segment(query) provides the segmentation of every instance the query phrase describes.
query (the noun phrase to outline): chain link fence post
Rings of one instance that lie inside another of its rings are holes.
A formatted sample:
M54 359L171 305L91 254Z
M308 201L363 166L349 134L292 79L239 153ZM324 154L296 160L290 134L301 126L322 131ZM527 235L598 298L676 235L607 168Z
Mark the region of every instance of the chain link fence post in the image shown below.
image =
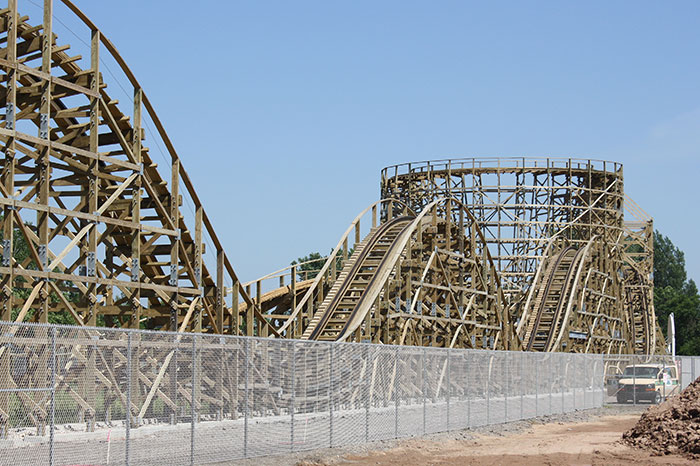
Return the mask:
M588 383L588 358L585 354L582 359L583 359L584 366L583 370L584 374L584 379L583 377L584 382L583 389L583 409L585 409L589 408L587 399L587 395L588 389L587 391Z
M54 466L54 456L55 424L55 402L56 380L56 327L51 327L51 380L50 403L50 428L49 451L49 465Z
M549 407L548 414L551 415L552 413L552 398L553 394L554 382L555 375L553 371L553 353L548 353L549 365L549 375L548 379L549 385Z
M467 427L471 429L471 396L470 383L472 379L471 377L467 377L465 381L465 388L467 400ZM469 372L474 373L472 353L473 352L469 351L467 353L468 366L473 370Z
M329 447L333 448L333 439L334 427L333 423L334 413L333 401L331 395L333 389L334 377L334 372L333 368L334 362L334 350L335 346L330 342L329 362L330 366L329 371Z
M525 391L524 374L523 368L524 364L524 353L518 353L519 365L519 373L520 395L520 419L524 419L524 395Z
M505 422L508 422L508 403L509 381L509 376L510 372L509 367L509 352L506 351L504 354L505 364L504 363L505 369L505 381L504 404L504 418Z
M426 433L426 401L427 403L426 396L426 354L427 350L424 346L422 353L422 385L423 407L423 435L427 434Z
M290 450L293 451L295 442L295 434L294 430L295 426L295 391L296 357L296 345L294 341L290 341L291 349L291 381L290 404L290 416L291 420L290 425Z
M493 354L490 350L488 353L487 368L486 394L486 425L490 425L490 399L491 377L492 373L491 372L491 365L493 358Z
M565 363L564 356L560 354L560 360L559 369L561 381L561 413L563 414L565 411L565 392L566 378Z
M195 433L196 411L196 401L197 379L196 375L197 371L197 356L197 335L193 333L192 340L192 379L191 402L191 422L190 431L191 441L190 450L191 448L190 457L190 462L191 466L194 466L195 448Z
M369 441L369 422L370 400L370 391L371 387L370 382L370 371L371 373L370 364L370 344L365 344L364 349L366 365L365 376L364 390L365 402L365 442L368 443Z
M250 354L249 356L250 348L250 340L244 338L244 352L245 356L244 373L244 458L248 458L248 429L249 407L249 376Z
M539 386L538 388L539 380L539 373L538 369L539 365L537 360L535 360L534 368L535 372L535 379L534 383L535 393L535 417L538 417L539 413L538 410L539 390ZM537 359L537 355L533 354L534 358Z
M125 462L126 466L130 466L130 438L131 416L131 399L132 377L132 350L131 346L132 336L132 332L128 331L127 336L127 390L126 412L125 449Z
M394 432L395 438L398 438L398 424L399 402L398 385L399 373L399 349L398 345L395 349L395 365L393 385L394 402L395 412Z
M447 350L447 382L446 405L447 409L446 418L446 422L447 430L450 431L450 402L451 380L451 366L450 347Z
M632 357L633 375L633 405L636 405L637 400L636 385L636 360L634 356Z
M691 383L696 380L695 373L695 363L697 358L693 357L691 357L687 359L690 361L691 365L691 378L690 383Z

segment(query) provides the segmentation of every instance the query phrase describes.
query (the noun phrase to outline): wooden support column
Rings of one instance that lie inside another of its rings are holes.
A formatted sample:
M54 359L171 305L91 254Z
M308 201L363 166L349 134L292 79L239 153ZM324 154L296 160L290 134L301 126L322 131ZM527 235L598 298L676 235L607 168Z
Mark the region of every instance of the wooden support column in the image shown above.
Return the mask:
M140 326L143 309L141 302L141 245L142 241L141 230L141 203L144 169L142 157L141 126L143 94L141 88L134 88L134 116L131 146L134 159L139 168L140 173L134 181L132 192L131 212L132 222L139 225L132 233L131 242L131 270L132 292L131 296L132 316L130 327L138 330ZM140 421L137 417L141 396L139 370L139 349L140 335L136 333L131 337L132 351L132 358L130 362L131 370L131 402L136 407L136 411L132 411L132 427L138 427Z
M40 113L39 138L46 141L46 145L39 147L39 156L37 163L39 172L38 181L38 203L42 205L48 205L50 192L50 153L51 145L49 135L50 109L51 103L51 81L47 78L42 78L42 91ZM52 0L44 0L43 32L42 37L42 72L51 75L52 33ZM46 270L48 263L49 219L48 212L37 210L37 225L39 236L38 252L41 263L37 265L40 270ZM49 284L47 278L41 286L40 297L41 307L38 318L39 322L48 323L49 301ZM26 241L31 241L28 237Z
M14 302L12 290L14 283L14 267L12 263L14 222L13 217L13 206L5 205L3 209L3 232L2 245L3 249L0 264L4 267L9 268L9 272L0 277L0 321L10 321ZM14 192L15 158L15 129L17 72L15 68L6 67L7 77L6 116L5 130L12 131L4 148L4 163L0 177L0 181L7 195L12 196ZM8 17L7 58L11 64L16 64L17 19L17 0L8 0ZM9 419L10 395L6 393L0 392L0 439L6 439ZM6 349L0 357L0 389L11 388L10 355Z
M95 425L96 403L96 349L92 346L87 346L86 353L84 399L89 407L85 411L86 431L90 432L94 431ZM87 198L88 212L94 215L98 212L99 192L99 164L98 157L90 159L88 170L88 187ZM92 96L90 102L89 151L95 155L99 154L99 124L100 120L99 97ZM99 96L100 83L99 60L100 34L99 30L93 30L91 38L91 81L90 88L95 94ZM97 246L99 234L96 221L88 233L88 250L86 258L87 262L86 266L87 276L97 277ZM97 326L97 305L98 283L89 283L86 295L87 303L87 314L84 318L84 322L90 326Z
M7 87L6 122L5 129L12 132L6 144L4 152L4 166L0 175L3 187L8 196L12 196L14 192L14 180L16 163L15 156L15 133L17 70L11 66L6 69L7 75ZM10 268L9 272L2 277L0 293L2 293L2 307L0 313L0 320L7 321L11 320L12 309L13 305L14 267L12 263L13 252L14 224L13 206L5 205L3 209L3 243L2 266ZM7 57L10 64L16 64L17 20L17 0L9 0L8 4L9 8L8 20Z
M143 96L141 88L134 89L134 110L132 142L132 151L135 162L140 167L141 173L133 182L131 210L132 222L140 225L141 219L141 203L143 176L144 167L142 162L141 131L142 100ZM141 229L140 226L132 232L131 245L131 280L133 284L131 302L133 313L132 319L130 327L135 328L139 328L141 318L142 310L140 291L141 276Z
M290 284L291 300L291 309L293 313L296 309L297 305L296 288L297 281L296 270L296 265L291 268ZM292 331L291 335L286 336L289 338L298 339L301 335L303 316L300 312L295 321L292 325Z
M179 178L180 163L179 159L173 158L171 166L171 177L169 214L172 224L179 230ZM170 275L168 281L168 285L174 287L179 287L179 244L181 240L180 235L170 237ZM177 289L169 295L170 319L170 325L169 330L176 332L179 328L179 297ZM178 379L177 375L178 357L177 348L174 354L173 361L168 389L168 395L171 400L177 400L178 394ZM177 406L169 408L170 422L177 425L178 417Z
M202 293L202 277L203 259L202 255L203 233L202 225L203 217L203 209L201 205L197 205L195 212L195 259L194 263L195 283L195 287L199 289ZM202 327L203 299L197 303L195 326L194 331L201 334Z
M248 304L246 307L246 336L254 336L254 312L253 305ZM246 293L250 298L251 294L250 284L246 288Z
M240 284L238 280L234 279L231 292L232 296L232 304L231 317L233 325L232 332L233 335L239 335L241 322L240 321L239 298L239 292Z
M88 213L95 215L98 210L99 188L99 168L98 157L90 159L88 167L89 174L88 179L87 201ZM99 104L99 98L92 96L90 100L90 114L89 151L97 156L99 149L99 123L100 119ZM99 56L100 34L99 30L93 30L91 42L91 90L99 95ZM96 253L98 237L97 225L95 223L88 233L87 272L87 276L96 277L97 265ZM85 324L92 326L96 326L97 283L89 283L86 296L88 312L84 319Z
M170 219L179 231L179 178L180 163L179 159L173 159L171 169L171 180ZM179 243L181 240L180 235L170 237L171 243L170 256L170 272L169 285L175 287L179 287ZM170 331L178 331L179 323L179 298L177 290L170 294Z
M261 307L262 300L262 296L261 281L258 280L256 290L256 305L259 309L262 315L262 305ZM258 336L262 336L265 337L269 336L268 332L268 328L265 321L261 319L258 322Z
M224 328L224 292L225 288L224 277L224 253L222 249L217 249L216 292L216 311L217 325L221 334L225 333ZM218 369L216 372L216 384L215 388L216 394L216 399L221 401L221 405L217 408L217 419L222 419L225 411L224 388L224 378L226 353L224 349L225 339L220 338L219 343L222 347L218 353ZM231 329L229 327L229 334Z
M224 271L224 262L225 254L222 248L217 250L217 251L216 288L216 300L217 326L222 334L227 333L224 331L225 319L225 305L224 300L225 294ZM230 327L228 333L231 333Z
M48 205L50 190L50 150L49 129L51 98L51 81L49 77L43 77L41 83L40 120L38 131L38 137L47 143L37 148L38 156L36 161L37 175L37 204ZM44 5L41 44L42 63L41 72L51 75L52 31L52 0L44 0ZM39 259L37 266L39 270L46 271L48 263L49 221L48 212L37 210L38 253ZM39 305L34 319L41 323L48 323L49 301L49 278L39 278L35 284L39 289ZM34 378L33 385L37 387L46 386L50 383L49 364L49 351L42 351ZM49 421L44 410L40 410L36 419L38 435L44 435L46 431L46 426ZM86 382L83 388L86 394L94 393L94 386L89 388L89 380L85 378ZM48 334L46 328L39 328L36 335L46 339ZM36 403L40 404L43 393L30 394ZM27 237L26 241L31 243L32 239ZM91 419L89 411L87 418Z

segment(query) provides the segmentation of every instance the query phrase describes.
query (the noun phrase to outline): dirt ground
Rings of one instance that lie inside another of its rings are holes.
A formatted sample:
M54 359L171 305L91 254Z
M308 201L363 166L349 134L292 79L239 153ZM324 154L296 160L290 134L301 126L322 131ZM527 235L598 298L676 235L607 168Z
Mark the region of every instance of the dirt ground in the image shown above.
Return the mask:
M622 433L632 427L639 418L639 414L618 414L584 422L533 425L525 432L498 436L481 434L470 440L447 440L437 441L421 439L410 439L391 449L359 455L348 455L334 460L333 464L374 465L504 465L658 465L662 464L689 465L698 463L679 456L653 456L647 452L620 444Z
M553 466L566 465L634 465L638 466L670 464L675 465L700 464L696 461L677 456L654 456L646 451L630 447L621 443L622 434L634 425L650 405L609 405L601 408L544 416L533 419L428 435L424 437L384 441L358 445L264 457L221 463L226 466L293 466L396 465L549 465Z

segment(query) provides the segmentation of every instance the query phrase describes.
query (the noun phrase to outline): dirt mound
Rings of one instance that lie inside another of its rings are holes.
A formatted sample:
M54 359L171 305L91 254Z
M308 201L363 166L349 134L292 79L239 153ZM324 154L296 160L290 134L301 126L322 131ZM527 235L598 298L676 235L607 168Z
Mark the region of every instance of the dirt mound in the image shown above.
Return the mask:
M700 458L700 377L678 395L659 405L648 409L633 428L623 434L623 442L629 445L651 450L658 454L680 454L693 458Z

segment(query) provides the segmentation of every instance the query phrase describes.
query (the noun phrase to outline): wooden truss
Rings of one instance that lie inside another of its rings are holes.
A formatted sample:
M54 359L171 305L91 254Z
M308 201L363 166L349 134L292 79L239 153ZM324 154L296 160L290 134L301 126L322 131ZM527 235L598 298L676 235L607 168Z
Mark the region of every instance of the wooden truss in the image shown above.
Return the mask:
M444 347L499 349L513 349L517 347L496 271L486 244L473 216L457 200L446 198L436 200L417 213L396 200L384 200L370 206L355 219L313 280L297 281L297 265L255 282L256 289L262 290L264 280L282 278L282 286L288 276L291 284L259 296L263 313L272 318L273 324L280 335L311 340L338 341L364 341L376 343ZM362 240L360 230L362 218L372 212L372 228ZM378 207L382 215L377 221Z
M57 339L66 349L57 385L77 403L89 430L97 419L110 419L109 407L125 406L137 421L153 413L156 399L164 414L177 419L191 392L196 365L205 368L196 405L212 407L211 416L237 416L243 410L277 411L292 400L276 399L270 384L241 388L241 367L309 380L320 372L359 373L380 386L394 387L393 374L376 374L376 366L355 367L356 360L305 363L304 370L284 372L284 360L294 367L305 346L255 353L241 339L210 343L211 359L186 352L193 337L187 332L459 348L594 352L654 352L662 345L652 305L653 224L632 201L625 202L621 164L584 160L471 159L400 165L382 170L382 200L368 207L352 222L331 253L313 272L301 263L248 283L240 282L182 163L147 95L112 43L70 0L43 0L42 20L34 23L18 12L17 0L8 0L8 8L0 10L0 113L2 241L0 248L0 321L47 323L52 312L66 315L82 329L67 331ZM23 335L12 329L0 337L0 388L47 386L47 349L35 343L49 341L45 326ZM87 56L78 55L53 32L54 8L63 7L86 29ZM176 331L168 341L156 341L134 331L126 351L122 333L109 343L108 330L94 327L139 328ZM41 393L19 396L39 429L46 425L46 400ZM10 357L16 345L32 345L32 371L11 375ZM324 398L313 386L304 388L303 410L315 410ZM9 396L0 393L0 435L9 418ZM166 163L159 168L148 145L164 147ZM127 402L123 384L127 373L133 375L132 399ZM126 103L114 99L121 82L127 82ZM348 407L353 405L357 390L341 388ZM631 221L623 217L623 206L637 216ZM418 370L415 361L406 361L405 370ZM392 396L378 388L377 397Z
M0 11L0 32L5 46L0 53L3 109L0 136L3 156L0 186L3 232L0 292L2 296L1 320L47 322L49 312L68 312L76 324L171 330L185 330L237 334L244 325L258 327L261 335L276 335L246 292L240 289L238 279L187 174L150 101L110 41L69 1L61 1L90 31L89 68L81 68L81 56L71 55L69 45L59 45L58 38L52 31L54 4L49 0L44 1L43 24L30 25L28 17L17 14L17 0L10 0L8 9ZM131 102L124 106L113 98L102 74L103 55L115 61L132 87ZM146 145L146 124L156 132L149 142L166 147L168 166L159 169ZM13 249L19 240L26 244L30 254L21 263L17 261ZM237 309L241 298L248 308L244 316ZM225 290L233 289L232 298L227 300ZM214 250L204 251L206 239ZM206 257L212 258L208 268Z
M635 203L624 195L622 167L619 163L592 160L501 158L442 160L392 166L382 170L382 196L398 198L414 209L419 209L437 196L450 196L459 200L473 214L493 257L510 311L511 320L518 323L518 335L524 348L529 350L651 354L664 349L653 307L653 222ZM623 210L630 216L623 218Z

